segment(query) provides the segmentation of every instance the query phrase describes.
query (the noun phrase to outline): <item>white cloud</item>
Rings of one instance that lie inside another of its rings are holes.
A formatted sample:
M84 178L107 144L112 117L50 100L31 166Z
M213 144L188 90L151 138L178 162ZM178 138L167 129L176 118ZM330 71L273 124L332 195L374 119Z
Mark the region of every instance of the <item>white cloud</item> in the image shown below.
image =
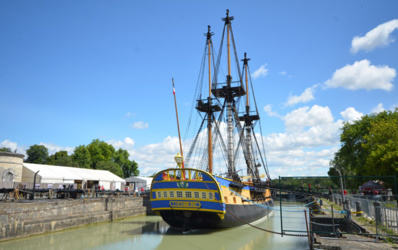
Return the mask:
M275 133L264 136L264 145L271 176L274 178L279 175L282 176L325 176L328 170L330 161L339 147L341 129L343 122L342 120L335 121L329 108L315 105L310 108L306 107L299 108L290 112L284 117L286 129L285 133Z
M304 89L306 90L299 96L291 96L291 94L288 98L288 100L285 105L287 106L291 106L298 103L305 103L310 101L314 99L314 95L315 89L318 85L314 85L314 86Z
M132 117L136 115L135 113L128 112L123 116L128 117Z
M140 122L136 122L130 126L133 128L136 129L145 129L149 127L148 123L144 123L143 121L138 121Z
M5 140L1 142L0 143L0 148L6 147L4 148L10 148L12 152L15 152L16 149L16 153L23 154L27 155L26 154L26 148L22 146L18 146L18 144L9 140Z
M5 140L0 143L0 147L2 148L4 147L9 148L13 151L15 151L16 148L17 150L17 143L9 141L10 140Z
M270 104L269 104L265 106L264 105L264 110L267 114L269 116L278 117L282 117L276 112L272 111L272 108Z
M42 142L38 144L41 145L45 146L48 150L49 155L52 155L56 153L56 152L63 151L67 151L68 155L70 155L74 153L74 151L75 147L67 147L59 146L53 143L46 143Z
M398 28L398 19L395 19L382 24L381 24L367 33L365 36L359 37L358 36L354 37L352 41L351 52L356 53L361 50L370 51L378 47L387 47L390 43L394 42L394 39L390 37L391 33Z
M135 141L132 139L128 137L126 137L123 141L117 140L110 140L106 142L110 144L116 149L122 148L123 149L127 150L128 149L132 149L134 147Z
M268 73L268 69L266 69L267 64L262 65L258 70L257 70L252 74L250 75L254 78L252 79L257 79L257 78L266 76Z
M380 103L370 111L372 112L370 113L379 113L385 111L385 110L382 103Z
M370 90L373 89L380 89L388 91L392 90L393 86L392 82L396 75L396 70L387 66L378 66L370 65L370 61L365 59L361 61L357 61L352 65L347 65L344 67L335 71L331 79L330 79L325 82L325 86L334 88L341 87L353 90L362 89Z
M323 125L331 123L333 121L333 117L329 108L330 107L322 107L317 105L313 105L310 110L309 107L302 107L291 112L284 116L286 130L300 130L306 127Z
M361 118L363 115L363 113L357 111L352 107L350 107L345 110L341 112L340 113L344 120L349 122L361 119Z

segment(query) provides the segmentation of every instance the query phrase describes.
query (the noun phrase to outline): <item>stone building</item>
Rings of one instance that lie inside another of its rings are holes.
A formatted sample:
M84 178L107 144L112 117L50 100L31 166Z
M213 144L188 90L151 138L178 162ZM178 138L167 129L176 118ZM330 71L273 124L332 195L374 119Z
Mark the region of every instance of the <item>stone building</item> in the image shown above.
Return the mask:
M2 182L9 185L15 182L21 182L22 180L23 164L23 160L25 156L22 154L15 153L9 152L0 152L0 177Z

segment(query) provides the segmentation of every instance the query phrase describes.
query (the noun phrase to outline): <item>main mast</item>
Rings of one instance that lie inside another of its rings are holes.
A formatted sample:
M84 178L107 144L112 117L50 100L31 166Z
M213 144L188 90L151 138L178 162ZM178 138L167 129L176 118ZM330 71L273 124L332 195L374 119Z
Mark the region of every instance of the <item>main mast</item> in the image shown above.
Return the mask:
M227 150L228 168L228 172L232 175L236 175L235 165L235 161L234 159L235 155L234 136L233 134L234 130L234 115L237 111L234 102L234 98L242 96L246 93L242 84L240 71L239 74L239 79L235 82L232 81L231 68L231 39L232 41L232 45L235 46L233 39L233 35L232 31L231 22L234 18L233 16L229 16L229 10L227 10L226 17L221 19L224 21L224 32L227 31L227 58L228 74L226 77L226 81L224 84L220 84L216 83L213 87L212 91L214 95L218 98L223 98L225 99L227 115ZM234 51L237 49L234 46Z
M229 93L226 98L227 108L227 121L228 127L227 131L228 151L228 161L229 169L234 170L235 170L234 159L234 146L233 129L232 108L232 98L233 100L231 93ZM227 89L231 88L231 83L232 79L231 72L231 64L230 43L230 38L231 22L234 18L233 17L229 17L229 10L227 10L227 15L225 19L225 24L227 27L227 44L228 66L228 73L226 81L227 83Z

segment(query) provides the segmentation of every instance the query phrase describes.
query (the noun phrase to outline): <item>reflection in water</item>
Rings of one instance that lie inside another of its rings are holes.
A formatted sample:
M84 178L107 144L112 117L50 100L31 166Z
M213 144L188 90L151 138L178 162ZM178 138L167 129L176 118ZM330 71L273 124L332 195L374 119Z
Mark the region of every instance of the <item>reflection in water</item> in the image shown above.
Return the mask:
M238 228L221 230L198 230L192 231L187 234L171 229L159 216L141 216L111 223L103 223L71 230L53 233L0 243L0 249L42 249L59 249L63 250L80 249L94 249L98 250L107 249L122 249L126 248L143 249L237 249L308 249L308 243L307 238L290 237L273 234L256 229L249 226L243 226ZM304 213L290 213L288 214L283 214L284 224L284 229L305 230ZM273 217L269 219L256 224L256 226L269 230L281 232L279 211L276 210Z

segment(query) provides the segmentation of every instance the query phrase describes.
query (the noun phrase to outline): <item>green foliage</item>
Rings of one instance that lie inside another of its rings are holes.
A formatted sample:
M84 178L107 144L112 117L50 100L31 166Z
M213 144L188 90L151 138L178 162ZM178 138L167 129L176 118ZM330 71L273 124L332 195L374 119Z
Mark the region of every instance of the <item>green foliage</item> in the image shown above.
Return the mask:
M341 170L343 175L350 176L358 176L371 175L375 176L386 175L398 175L398 107L393 111L386 111L375 114L367 115L363 116L361 120L357 120L352 123L344 123L340 139L341 143L341 147L339 151L335 153L334 159L330 161L331 168L328 173L330 175L335 174L332 168L337 168ZM362 181L354 180L349 184L356 186L363 184ZM390 185L393 185L391 177L388 181Z
M109 161L101 161L96 163L96 169L101 170L107 170L117 175L122 178L123 178L123 171L119 165L117 163Z
M27 157L26 161L27 163L46 164L47 160L49 156L48 154L48 150L45 146L41 145L32 145L26 152L28 157Z
M377 169L377 172L381 175L398 175L398 113L394 116L387 117L383 119L371 122L371 126L370 130L368 134L364 136L366 142L361 145L365 151L370 152L366 160L365 167L366 171L370 173L375 169Z
M67 151L60 151L58 152L57 152L53 155L50 156L47 161L47 164L51 165L64 166L69 166L73 167L77 166L77 164L73 162L73 161L72 157L68 155Z
M11 149L6 147L2 147L1 149L0 147L0 152L12 152Z
M70 157L66 151L60 151L55 153L54 155L48 156L48 149L42 145L36 145L32 146L27 150L28 158L26 162L51 165L66 166L103 170L107 170L123 178L130 177L133 173L135 177L139 175L138 164L134 161L129 160L129 154L127 150L119 149L115 151L114 147L106 142L95 139L88 146L81 145L75 148L74 152Z
M91 157L91 168L96 169L97 163L103 161L111 161L113 154L114 156L115 151L114 146L110 145L103 141L98 140L100 139L94 139L87 147Z
M138 165L135 161L131 162L128 158L129 156L129 152L128 154L127 150L119 149L120 150L116 151L113 158L115 163L117 163L122 169L124 178L127 178L131 176L131 174L134 174L134 176L138 176L139 174Z
M273 179L272 182L274 188L279 188L279 184L282 190L294 190L301 191L301 186L303 186L303 191L307 193L310 183L311 185L311 191L313 192L317 191L322 192L328 192L330 186L335 192L339 189L339 185L335 181L336 177L283 177L279 183L279 179Z
M91 168L92 161L91 160L91 156L89 151L86 146L82 145L79 146L74 149L74 153L71 157L78 167L83 168Z

